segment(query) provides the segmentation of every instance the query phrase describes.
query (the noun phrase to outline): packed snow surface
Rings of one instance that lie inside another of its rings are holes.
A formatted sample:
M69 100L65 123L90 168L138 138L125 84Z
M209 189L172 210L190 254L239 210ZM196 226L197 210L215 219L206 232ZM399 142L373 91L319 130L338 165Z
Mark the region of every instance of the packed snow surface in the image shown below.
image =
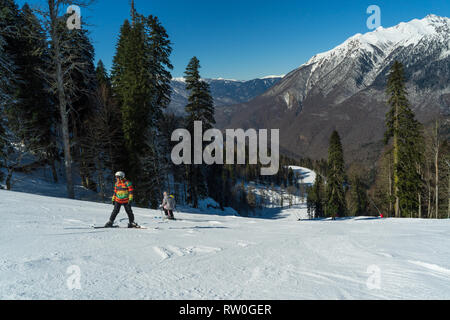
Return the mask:
M2 219L0 226L0 299L256 299L450 299L450 251L449 240L450 220L381 219L365 217L336 220L297 221L297 216L305 211L304 207L281 210L263 219L238 217L231 213L221 215L207 206L197 211L185 209L175 214L179 221L163 222L159 211L134 208L136 221L149 229L91 229L90 224L102 225L106 222L112 209L111 205L11 192L1 190L0 212ZM123 210L116 221L121 225L127 225Z

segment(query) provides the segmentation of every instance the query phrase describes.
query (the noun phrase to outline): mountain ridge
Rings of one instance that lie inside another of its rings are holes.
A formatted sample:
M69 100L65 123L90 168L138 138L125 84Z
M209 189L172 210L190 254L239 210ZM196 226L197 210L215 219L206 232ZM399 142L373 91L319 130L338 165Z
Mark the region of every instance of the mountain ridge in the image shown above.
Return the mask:
M216 108L220 109L229 105L246 102L263 93L268 89L281 80L283 76L268 76L266 77L253 79L247 81L243 80L225 79L221 78L213 79L202 79L210 85L212 95ZM188 102L187 99L189 94L185 87L185 82L184 78L173 78L171 82L172 90L172 100L168 108L168 112L172 112L178 115L183 116L185 113L184 109Z
M373 161L382 147L381 141L384 130L384 121L387 108L385 89L387 76L391 65L396 59L404 64L410 103L419 120L426 123L439 115L450 116L450 18L430 15L421 20L416 19L388 28L382 28L363 34L356 34L331 50L315 55L307 62L289 73L280 81L261 95L248 102L217 111L216 118L219 128L280 128L280 146L301 157L307 155L317 159L325 157L330 134L336 128L340 133L350 161Z

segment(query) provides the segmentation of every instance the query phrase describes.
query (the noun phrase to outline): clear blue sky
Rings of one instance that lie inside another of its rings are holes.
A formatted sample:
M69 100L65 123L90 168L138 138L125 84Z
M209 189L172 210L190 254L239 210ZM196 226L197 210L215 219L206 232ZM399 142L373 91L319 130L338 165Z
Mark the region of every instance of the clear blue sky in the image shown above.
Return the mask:
M167 30L173 45L173 53L171 58L174 68L172 73L174 77L181 77L186 66L192 56L198 56L202 66L201 73L203 77L214 78L218 77L245 80L270 75L285 74L300 66L315 54L329 50L341 43L354 34L368 32L366 21L369 16L366 12L369 5L378 5L381 9L381 23L384 28L417 18L422 18L431 13L446 17L450 17L450 0L403 0L387 1L345 0L339 1L305 0L135 0L136 10L146 15L150 14L157 15ZM102 59L108 68L111 66L120 27L129 16L129 0L98 0L89 10L82 10L82 16L90 22L91 38L96 50L96 59ZM43 0L29 0L30 4L39 3ZM20 5L26 1L19 0Z

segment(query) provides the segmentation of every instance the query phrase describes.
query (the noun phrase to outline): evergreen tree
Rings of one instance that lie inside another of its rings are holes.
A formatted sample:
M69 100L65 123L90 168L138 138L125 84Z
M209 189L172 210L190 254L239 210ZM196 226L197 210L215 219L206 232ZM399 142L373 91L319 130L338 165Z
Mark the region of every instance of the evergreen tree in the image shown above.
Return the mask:
M156 16L150 16L146 17L136 12L133 1L131 10L132 22L126 20L122 27L113 63L112 76L113 89L121 110L124 139L128 158L126 170L136 186L137 202L146 206L150 201L152 208L157 206L168 170L169 144L162 129L164 118L163 110L170 104L171 85L170 87L171 76L170 71L173 67L170 62L171 44L166 31Z
M12 122L13 128L30 150L39 150L35 155L38 159L51 165L54 182L58 180L55 165L55 161L59 160L56 137L56 130L55 126L57 118L57 112L55 104L49 92L48 86L45 80L45 73L48 69L49 57L46 35L38 19L29 6L25 3L20 13L20 25L18 41L20 42L20 48L16 54L18 67L17 74L19 79L18 94L18 102L11 114L14 121ZM19 127L33 128L22 132L18 132ZM36 145L30 145L33 141Z
M129 21L125 20L124 24L122 25L119 33L119 37L118 41L116 45L116 52L113 58L113 63L111 75L111 81L115 96L118 101L119 105L122 105L124 98L125 93L124 86L124 77L127 67L127 63L129 52L128 46L128 42L129 36L131 32L131 25Z
M18 79L16 75L18 67L17 64L17 52L20 47L18 39L21 21L18 8L13 0L0 0L0 100L0 106L3 110L1 122L4 120L4 114L17 104L17 95Z
M208 196L220 204L222 211L225 205L225 188L229 187L228 180L226 173L222 165L214 164L207 167L207 176L206 180L208 192Z
M17 28L13 28L18 22L17 8L13 1L0 0L0 5L0 167L5 167L7 153L8 143L6 136L7 129L6 116L5 117L7 111L15 101L14 93L17 82L15 78L16 68L15 60L13 58L11 40L17 32ZM3 181L3 174L0 170L0 181Z
M4 49L4 39L0 33L0 167L2 167L4 162L5 154L6 141L5 140L5 135L4 110L5 106L11 99L8 89L12 87L9 85L10 79L7 75L10 72L12 72L13 67L10 59L7 55ZM4 177L2 171L0 171L0 182L2 182Z
M308 190L307 200L307 204L308 212L310 216L315 218L322 217L324 213L324 209L323 188L323 181L321 176L317 175L314 185Z
M0 0L0 26L1 36L3 37L4 41L3 47L6 52L13 53L20 49L17 46L20 42L19 36L20 32L21 21L20 12L18 7L14 0ZM10 54L12 59L16 59L17 58L14 54Z
M421 183L418 168L422 163L423 152L421 147L423 139L421 132L421 125L415 118L414 114L410 108L407 96L405 85L406 80L404 75L403 66L400 62L395 61L390 71L387 86L388 101L391 108L386 116L386 124L385 143L387 144L392 137L393 143L392 151L393 153L393 175L395 206L394 208L396 217L411 215L418 211L418 194Z
M289 186L293 186L295 184L294 179L294 173L291 167L290 169L289 167L288 172L288 184Z
M232 190L234 185L232 179L233 169L232 171L232 166L228 165L225 165L222 170L222 178L221 180L222 184L221 191L222 189L221 199L223 202L222 206L225 207L231 207L233 202L232 195Z
M150 75L151 85L151 106L147 117L148 121L145 136L145 146L144 155L140 156L143 171L141 188L143 193L146 197L145 201L150 203L152 208L156 208L161 202L162 189L166 186L167 175L170 167L170 138L164 130L166 122L163 111L170 104L171 86L170 82L172 77L170 71L173 67L170 61L170 55L172 51L171 44L165 29L159 21L157 17L151 16L147 17L137 14L135 14L139 20L143 22L144 27L147 37L147 54L151 71Z
M5 28L3 25L0 30L0 100L1 116L0 121L4 120L5 107L10 104L14 101L14 88L16 84L16 80L14 76L16 72L16 66L9 52L7 51L6 46L7 44L4 36L3 36ZM0 15L0 25L3 18ZM0 10L0 14L2 13Z
M345 173L343 151L342 146L338 132L334 131L331 136L329 149L328 152L328 160L327 185L327 197L326 212L328 216L335 218L336 215L345 216L346 212L345 192L344 188L345 178Z
M189 92L188 104L185 108L188 115L187 122L189 130L193 130L194 121L202 121L203 129L205 131L213 127L215 123L214 114L214 104L208 83L202 80L200 76L199 69L201 68L199 60L194 56L190 61L185 72L186 88Z
M206 82L201 80L199 71L200 67L200 61L194 56L190 61L185 72L186 88L189 92L188 103L185 108L187 114L186 125L192 137L194 132L194 121L201 121L205 131L212 128L215 123L214 114L214 105L209 86ZM201 165L192 164L186 167L186 176L188 183L189 196L188 200L195 208L198 207L198 199L207 195L207 187L205 183L205 168Z
M148 125L148 117L150 110L152 101L150 65L147 57L148 51L144 26L141 21L133 21L133 25L126 20L122 27L113 63L112 76L112 80L114 92L121 109L122 117L122 122L126 152L128 157L126 170L128 175L135 183L141 172L141 166L138 155L142 154L145 148L145 135L141 133L146 132Z
M32 86L33 81L29 81L33 76L38 66L33 66L27 58L32 50L38 51L44 48L38 46L34 47L27 42L33 36L40 36L27 29L31 24L25 20L26 16L21 13L14 1L10 0L1 0L0 5L0 110L0 144L1 166L7 168L6 187L11 190L12 182L12 176L15 170L22 165L22 161L27 153L37 154L38 148L43 144L39 138L43 132L38 131L30 116L37 107L30 105L29 95L36 88ZM44 91L37 91L41 96L45 96ZM39 97L35 104L40 104ZM30 23L36 25L34 21ZM39 81L42 86L42 80Z

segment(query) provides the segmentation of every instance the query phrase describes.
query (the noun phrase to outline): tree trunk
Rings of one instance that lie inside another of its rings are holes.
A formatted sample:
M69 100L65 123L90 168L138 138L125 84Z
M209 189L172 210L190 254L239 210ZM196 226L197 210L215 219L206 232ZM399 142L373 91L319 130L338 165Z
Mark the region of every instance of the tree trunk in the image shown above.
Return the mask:
M427 217L430 218L431 218L431 214L432 198L431 187L431 183L428 183L428 202Z
M54 58L53 56L56 72L56 82L58 97L60 117L61 117L61 124L64 152L64 162L66 177L67 196L71 199L75 199L72 172L72 161L69 128L69 123L66 97L64 89L64 82L61 57L60 39L57 28L58 26L58 11L57 4L53 1L48 1L51 26L51 33L54 49Z
M70 141L68 121L68 116L62 76L61 62L59 60L57 63L57 80L59 103L61 120L63 140L64 150L64 161L66 177L67 194L70 199L74 199L74 190L72 174L72 162Z
M419 207L418 210L418 218L421 219L422 217L422 199L421 194L419 191L418 196Z
M51 163L51 169L54 183L57 183L58 181L58 177L55 164L55 160L52 160Z
M439 147L440 149L439 142L439 123L437 119L436 121L435 136L435 186L436 191L435 208L436 212L435 210L436 219L438 219L439 209Z
M448 180L448 219L450 219L450 167L449 165Z
M418 218L421 219L422 217L422 192L421 187L418 192ZM417 166L418 174L420 175L422 182L424 177L423 176L422 169L420 163L418 163Z
M100 166L100 162L98 158L99 157L95 157L95 163L98 173L98 178L100 186L100 190L101 200L104 204L105 201L105 185L103 171Z
M400 217L399 196L399 190L398 186L399 182L398 172L399 158L399 147L398 134L399 124L398 119L399 115L398 106L396 106L395 124L394 137L394 151L393 149L394 157L394 185L395 207L395 217L398 218Z
M389 154L388 170L389 178L388 176L389 186L389 216L392 216L392 211L393 213L392 206L392 181L391 164L391 158Z
M11 190L11 182L13 173L13 169L12 168L8 168L8 171L6 181L5 180L6 188L7 190Z
M438 153L436 153L436 158L435 162L436 168L436 174L435 181L436 185L435 206L435 213L436 219L438 219L439 209L439 176L438 157Z

